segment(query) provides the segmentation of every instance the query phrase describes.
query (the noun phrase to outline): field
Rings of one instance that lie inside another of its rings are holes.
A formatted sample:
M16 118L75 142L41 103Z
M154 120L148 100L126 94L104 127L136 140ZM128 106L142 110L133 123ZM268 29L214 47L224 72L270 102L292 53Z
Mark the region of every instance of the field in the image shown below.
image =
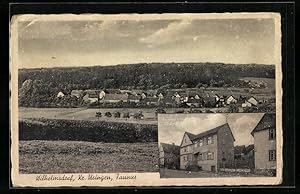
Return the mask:
M75 141L42 141L37 140L33 141L19 141L19 162L20 164L19 169L20 173L89 173L134 172L154 172L158 171L157 163L158 161L158 154L157 143L108 143L96 142L98 143Z
M105 117L105 121L96 118L95 113L100 109L60 108L49 108L45 109L35 108L20 108L19 133L19 167L20 173L84 173L141 172L151 172L158 171L157 122L133 122L121 122L126 119L119 119L113 118L115 122L111 122L112 119ZM113 112L112 110L103 110Z
M156 108L146 108L142 109L136 108L107 108L103 109L95 108L41 108L23 107L19 107L19 118L22 119L43 118L48 119L54 119L75 120L98 121L115 122L127 123L146 124L157 124L157 117L155 114ZM145 117L142 119L127 118L122 118L124 113L128 112L132 114L139 112L140 110ZM185 113L189 113L190 108L165 108L166 113L175 113L181 111ZM200 110L204 112L208 110L215 112L217 111L226 112L227 108L194 108L194 110ZM113 114L116 112L121 112L121 118L115 118ZM98 118L95 116L97 111L102 113L102 117ZM108 117L104 116L105 112L110 112L112 115L112 117Z

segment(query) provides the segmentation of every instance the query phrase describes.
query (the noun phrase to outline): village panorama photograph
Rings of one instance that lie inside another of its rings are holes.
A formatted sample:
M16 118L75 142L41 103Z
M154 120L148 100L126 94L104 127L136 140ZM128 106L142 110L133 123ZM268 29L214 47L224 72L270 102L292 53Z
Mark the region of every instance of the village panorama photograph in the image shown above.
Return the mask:
M178 14L171 17L166 14L137 14L124 16L120 15L69 15L65 17L58 15L23 15L17 22L17 59L12 65L18 72L16 88L11 91L17 93L18 115L18 147L19 173L25 174L46 173L158 172L160 168L158 144L158 115L171 114L189 115L201 113L275 113L275 23L272 17L214 18ZM252 172L255 159L251 158L247 164L234 167L238 170L247 165ZM240 145L241 154L246 154L246 150L253 148L253 143ZM232 166L235 162L233 153L235 146L231 144L230 153L232 157L227 160ZM221 167L217 162L213 167L208 168L218 173ZM202 131L185 131L197 135ZM239 141L238 136L231 139L231 142ZM221 166L226 172L228 166ZM183 169L175 165L176 170ZM180 141L175 144L180 147Z
M158 123L159 137L159 154L160 178L190 178L213 177L248 177L265 176L269 177L276 176L276 118L274 113L227 113L209 114L204 113L191 115L181 114L169 114L159 115Z

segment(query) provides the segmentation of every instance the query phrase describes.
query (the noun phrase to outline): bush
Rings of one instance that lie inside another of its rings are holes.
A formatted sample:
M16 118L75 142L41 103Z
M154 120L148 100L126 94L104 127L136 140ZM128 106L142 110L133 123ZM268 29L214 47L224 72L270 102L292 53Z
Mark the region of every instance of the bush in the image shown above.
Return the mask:
M101 118L102 116L101 112L96 112L96 115L95 115L99 120L100 116Z
M99 142L122 143L149 142L158 142L157 131L157 125L144 124L124 123L97 121L68 120L55 119L38 119L31 121L19 121L19 140L63 140L82 141Z
M230 104L228 108L228 112L231 113L235 113L239 112L239 109L237 105L235 104Z
M111 117L113 115L109 112L106 112L105 115L107 117Z
M132 116L136 119L141 119L145 116L141 113L143 112L139 112L137 113L136 113Z
M130 118L130 116L129 112L125 112L123 116L123 118Z
M114 115L115 118L120 118L121 113L119 112L115 112Z

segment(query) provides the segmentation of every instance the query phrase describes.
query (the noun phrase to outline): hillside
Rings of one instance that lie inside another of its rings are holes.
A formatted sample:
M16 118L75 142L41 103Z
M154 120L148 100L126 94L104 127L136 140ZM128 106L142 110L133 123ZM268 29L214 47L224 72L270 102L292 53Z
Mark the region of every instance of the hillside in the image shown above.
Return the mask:
M239 79L245 77L268 78L275 78L275 65L257 65L253 64L243 65L232 64L212 63L179 63L170 63L166 64L158 63L152 63L150 64L134 64L110 66L79 67L69 68L52 68L30 69L19 69L19 87L21 87L23 82L26 80L36 81L43 89L43 93L56 93L59 91L69 92L73 89L117 88L126 89L157 89L163 86L170 88L198 87L202 86L225 87L231 86L236 87L243 87L243 81Z

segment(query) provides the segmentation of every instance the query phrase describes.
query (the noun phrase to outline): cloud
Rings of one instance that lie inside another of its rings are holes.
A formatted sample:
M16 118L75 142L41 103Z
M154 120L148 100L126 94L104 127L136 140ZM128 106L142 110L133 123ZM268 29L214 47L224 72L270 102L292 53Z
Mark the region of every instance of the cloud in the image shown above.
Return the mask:
M253 143L253 138L251 134L251 132L255 127L261 118L263 114L255 113L257 114L247 114L239 115L229 114L228 118L230 127L231 127L233 134L234 135L236 140L235 145L248 145Z
M175 126L178 128L185 130L185 131L197 134L207 130L208 129L224 124L226 121L225 116L222 114L216 114L212 115L210 114L208 115L203 115L202 117L196 116L190 116L185 118L181 121L175 121Z
M71 26L68 23L64 22L43 22L34 20L30 22L21 22L19 26L19 37L22 39L50 39L64 39L69 38L72 32Z
M158 45L160 44L164 44L181 40L182 38L183 40L183 33L190 27L192 22L189 20L182 20L180 21L172 22L167 25L167 27L163 28L160 29L156 31L148 36L140 38L139 41L143 43L150 44L154 44Z

